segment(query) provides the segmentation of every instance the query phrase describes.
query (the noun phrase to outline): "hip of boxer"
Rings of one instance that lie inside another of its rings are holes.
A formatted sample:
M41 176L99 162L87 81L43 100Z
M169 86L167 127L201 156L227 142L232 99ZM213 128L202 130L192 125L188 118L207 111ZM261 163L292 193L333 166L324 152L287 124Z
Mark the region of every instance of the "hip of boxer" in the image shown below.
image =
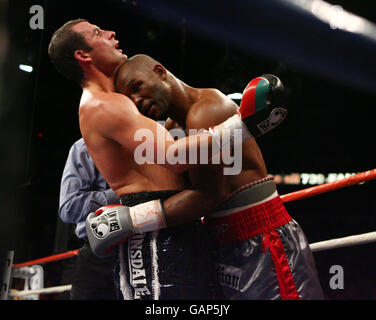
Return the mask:
M218 208L217 211L212 214L204 220L209 229L210 234L215 244L222 245L241 242L245 240L270 231L282 226L292 220L281 200L278 194L275 183L272 176L264 178L243 186L234 191Z
M172 227L156 231L134 234L125 242L119 245L116 256L114 272L117 297L122 300L166 300L211 299L212 269L209 254L207 233L200 220L192 223L176 227ZM122 204L131 207L149 201L158 199L163 200L181 191L169 190L127 194L121 197Z
M307 240L301 228L290 216L281 200L272 177L267 177L238 189L227 199L221 204L217 211L205 220L213 245L211 253L215 270L215 296L219 299L275 300L322 299L323 295L314 260Z

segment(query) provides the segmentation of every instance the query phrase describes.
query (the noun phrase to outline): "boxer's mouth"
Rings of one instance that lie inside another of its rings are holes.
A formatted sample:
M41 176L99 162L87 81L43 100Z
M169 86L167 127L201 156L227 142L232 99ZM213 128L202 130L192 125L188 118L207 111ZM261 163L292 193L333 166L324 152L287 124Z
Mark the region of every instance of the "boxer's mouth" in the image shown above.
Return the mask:
M147 113L148 117L151 117L152 113L153 115L156 108L155 104L153 102L149 108L149 109Z
M154 102L152 102L145 108L143 113L148 116L149 116L149 114L154 104Z
M122 49L117 48L119 47L119 42L118 40L115 44L115 49L120 52L122 53L123 52Z

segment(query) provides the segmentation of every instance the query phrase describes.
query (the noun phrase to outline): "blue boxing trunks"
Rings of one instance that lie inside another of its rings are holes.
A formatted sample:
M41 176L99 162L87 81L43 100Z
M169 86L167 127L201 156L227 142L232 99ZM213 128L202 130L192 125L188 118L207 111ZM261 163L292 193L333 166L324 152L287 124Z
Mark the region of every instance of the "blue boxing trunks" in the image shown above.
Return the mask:
M290 217L278 194L275 183L271 177L240 188L228 199L220 205L217 211L205 220L212 242L212 257L216 271L215 290L215 299L229 299L272 300L323 299L322 289L318 277L313 256L306 238L298 223Z
M118 300L183 300L190 299L194 300L211 299L212 295L212 270L208 245L209 241L207 232L200 220L186 225L133 235L125 242L119 245L116 255L114 271L115 285ZM134 206L141 203L157 199L164 200L180 191L153 191L125 195L120 198L123 205Z

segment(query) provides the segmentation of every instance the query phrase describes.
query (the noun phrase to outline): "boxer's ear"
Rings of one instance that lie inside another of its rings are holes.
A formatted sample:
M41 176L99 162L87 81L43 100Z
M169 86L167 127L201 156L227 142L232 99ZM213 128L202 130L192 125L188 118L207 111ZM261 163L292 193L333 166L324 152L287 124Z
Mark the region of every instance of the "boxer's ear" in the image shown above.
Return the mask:
M91 60L91 58L89 54L83 50L76 50L74 53L74 55L75 59L81 62L90 62Z
M165 80L166 78L167 73L165 68L162 65L158 64L156 66L155 64L153 71L162 79L160 80Z

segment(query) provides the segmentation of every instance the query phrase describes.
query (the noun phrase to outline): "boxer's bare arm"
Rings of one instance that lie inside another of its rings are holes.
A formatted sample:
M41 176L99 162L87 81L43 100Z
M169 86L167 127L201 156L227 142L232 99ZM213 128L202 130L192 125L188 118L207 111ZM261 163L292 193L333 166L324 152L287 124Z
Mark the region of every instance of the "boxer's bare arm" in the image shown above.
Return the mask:
M169 227L177 226L191 222L213 212L219 204L221 199L220 194L207 191L205 190L200 189L196 190L185 190L180 192L164 201L163 202L163 207L166 220Z
M191 222L193 219L197 219L213 212L224 198L230 193L224 185L223 170L223 166L219 165L207 165L189 169L190 182L195 190L185 190L167 199L163 203L164 211L168 226L176 226L182 224ZM215 100L211 103L215 105L215 112L209 112L208 105L210 108L211 101L204 101L192 108L186 120L186 129L206 129L210 126L218 124L230 117L237 112L237 106L230 101L222 103L218 100L218 96L215 96Z
M170 130L178 128L181 128L181 126L176 122L170 118L168 118L165 123L165 129L169 131Z
M90 112L89 107L87 111L81 108L80 113L87 113L90 118L91 126L95 126L95 130L102 136L113 140L132 152L145 141L145 136L149 137L152 142L149 147L152 149L149 160L155 163L158 158L158 154L164 154L166 161L159 164L175 172L180 173L199 165L198 163L189 163L189 152L193 152L197 155L197 159L200 159L200 150L208 150L207 154L212 155L212 136L208 133L201 133L196 136L187 137L174 141L166 129L153 120L142 115L130 99L123 95L115 93L106 93L101 95L97 101L95 108L95 112ZM178 162L175 164L168 161L169 157L173 152L176 155L186 155L180 157ZM141 138L135 139L136 135ZM148 151L145 155L148 156Z
M202 216L212 213L224 199L230 195L233 189L250 181L264 177L267 174L264 161L254 138L243 144L243 154L246 158L242 173L236 176L226 177L223 174L223 165L208 165L192 168L188 171L191 184L193 190L185 190L165 200L163 204L166 219L169 226L175 226L180 224L187 223ZM218 124L230 117L237 112L237 108L236 104L218 95L214 94L213 100L203 100L192 108L186 119L186 129L206 129L210 126Z

